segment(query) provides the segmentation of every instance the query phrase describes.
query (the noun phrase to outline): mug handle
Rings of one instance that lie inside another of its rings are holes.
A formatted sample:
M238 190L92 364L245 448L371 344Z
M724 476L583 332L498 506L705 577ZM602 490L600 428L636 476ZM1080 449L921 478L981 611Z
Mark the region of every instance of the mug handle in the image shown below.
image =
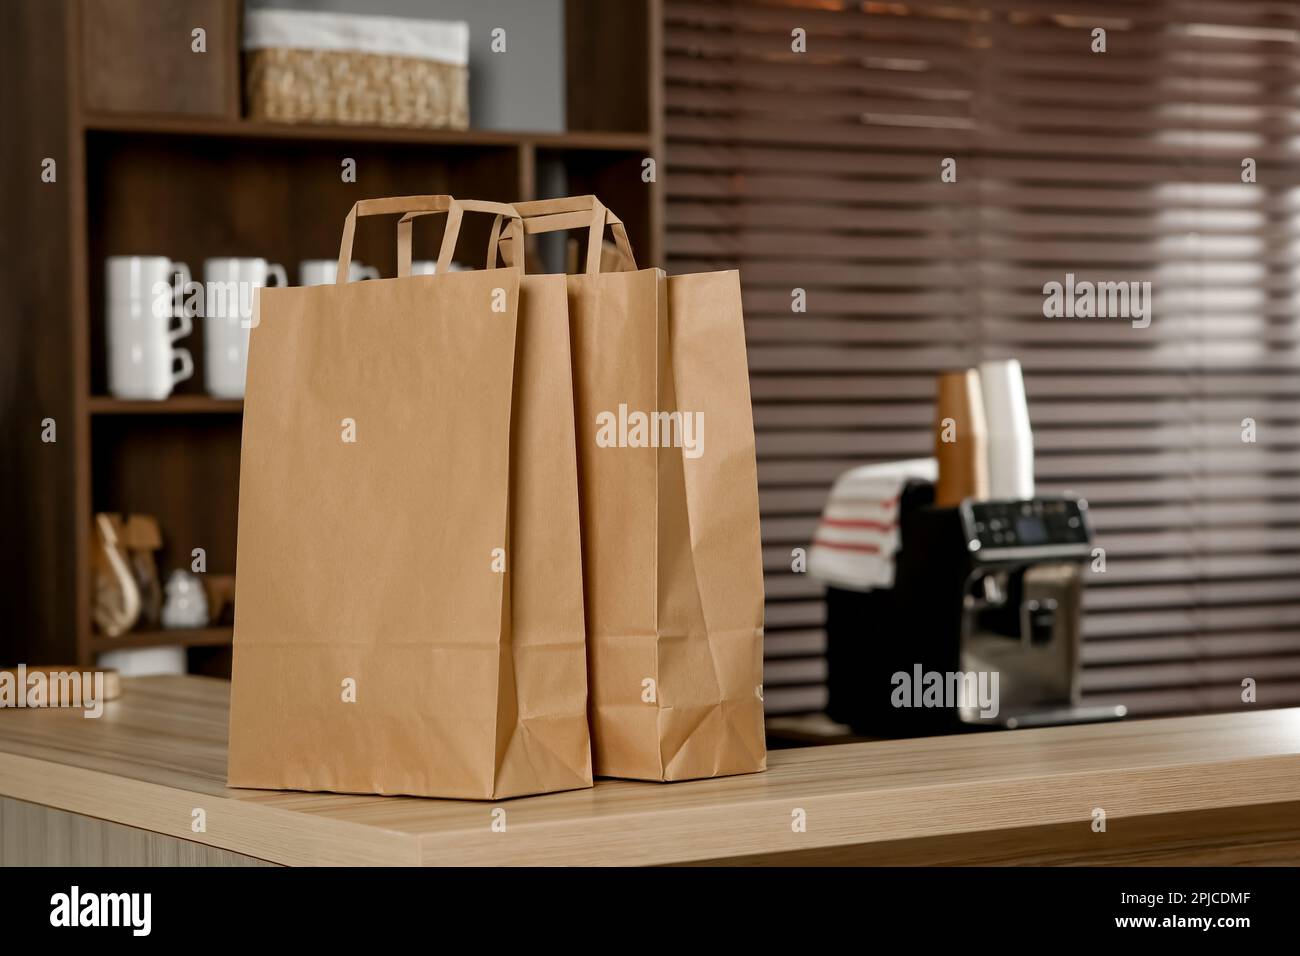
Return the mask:
M287 273L283 265L276 263L272 263L267 266L268 278L275 278L274 287L284 287L288 286Z
M173 317L178 320L179 324L174 328L168 330L168 342L173 343L190 334L193 330L193 320L183 311Z
M180 382L190 378L194 372L194 364L191 353L185 348L173 349L172 356L173 363L180 358L182 369L172 371L172 383L173 387Z
M170 272L173 278L178 272L182 277L182 281L176 288L173 305L173 315L178 316L183 314L185 310L184 303L187 287L192 281L191 271L186 263L171 261Z
M180 319L180 325L174 329L169 329L168 336L169 342L174 342L190 334L193 330L193 323L192 318L186 311L184 303L187 288L192 280L192 275L188 265L182 262L171 262L171 271L174 275L178 273L182 276L182 281L177 288L174 300L172 318Z

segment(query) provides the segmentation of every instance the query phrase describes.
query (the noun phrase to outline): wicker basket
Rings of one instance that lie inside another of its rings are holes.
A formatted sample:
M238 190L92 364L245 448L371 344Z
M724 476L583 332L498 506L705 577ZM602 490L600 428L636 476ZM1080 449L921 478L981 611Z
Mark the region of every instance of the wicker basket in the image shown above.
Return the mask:
M248 116L255 119L289 123L334 123L465 129L468 125L468 26L460 23L381 17L304 13L295 11L270 10L248 12L245 35L245 90Z

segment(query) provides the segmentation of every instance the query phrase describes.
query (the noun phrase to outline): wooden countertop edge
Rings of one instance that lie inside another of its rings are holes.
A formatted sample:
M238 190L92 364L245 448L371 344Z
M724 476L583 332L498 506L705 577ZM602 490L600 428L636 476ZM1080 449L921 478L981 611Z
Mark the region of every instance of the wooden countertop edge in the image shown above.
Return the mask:
M529 822L526 802L484 803L483 826L414 834L269 806L255 800L194 792L0 751L0 791L10 797L190 840L276 863L297 865L658 865L1075 822L1091 829L1094 808L1103 808L1109 820L1291 801L1300 796L1300 755L1284 754L1232 760L1096 772L1075 772L884 790L864 784L862 789L791 799L722 800L710 805ZM207 832L193 833L191 813L198 806L206 811ZM493 808L505 808L505 832L491 829ZM795 832L791 825L796 808L806 812L806 832Z
M966 787L940 785L882 791L866 787L862 791L810 796L808 800L752 800L699 807L510 826L510 805L506 803L507 832L446 832L420 835L420 856L425 865L479 864L484 865L662 865L960 834L1074 823L1091 830L1094 808L1104 809L1108 820L1295 801L1300 795L1300 755L1281 755L1224 762L975 782ZM794 810L803 809L808 829L798 834L792 827Z
M288 865L418 865L419 857L415 839L410 835L371 826L265 806L252 801L195 792L0 751L0 795L221 848L266 861ZM206 812L206 833L192 831L193 811L198 807Z

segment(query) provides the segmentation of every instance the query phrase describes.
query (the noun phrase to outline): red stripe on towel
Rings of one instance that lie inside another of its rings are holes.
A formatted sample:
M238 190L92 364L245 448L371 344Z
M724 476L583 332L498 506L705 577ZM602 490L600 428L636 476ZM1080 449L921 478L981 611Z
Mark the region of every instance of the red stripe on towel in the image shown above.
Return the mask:
M897 522L886 522L868 519L840 519L823 517L820 522L827 527L848 528L858 528L874 530L885 532L894 530L897 526Z
M854 544L839 542L828 541L823 539L815 539L812 543L814 547L823 547L833 549L855 551L867 553L880 554L880 548L878 545L870 544Z
M846 494L842 495L831 495L834 505L854 504L872 506L877 506L885 510L897 507L899 501L898 497L882 499L871 497L865 497Z

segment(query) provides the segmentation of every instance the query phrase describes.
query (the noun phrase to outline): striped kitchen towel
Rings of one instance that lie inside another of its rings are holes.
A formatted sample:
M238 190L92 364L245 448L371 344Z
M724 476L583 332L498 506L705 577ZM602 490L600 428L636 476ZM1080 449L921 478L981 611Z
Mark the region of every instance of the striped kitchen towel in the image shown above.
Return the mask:
M832 487L810 550L809 573L827 585L858 591L893 587L895 555L899 547L898 505L903 487L908 480L936 481L938 465L933 457L861 466L841 474Z

